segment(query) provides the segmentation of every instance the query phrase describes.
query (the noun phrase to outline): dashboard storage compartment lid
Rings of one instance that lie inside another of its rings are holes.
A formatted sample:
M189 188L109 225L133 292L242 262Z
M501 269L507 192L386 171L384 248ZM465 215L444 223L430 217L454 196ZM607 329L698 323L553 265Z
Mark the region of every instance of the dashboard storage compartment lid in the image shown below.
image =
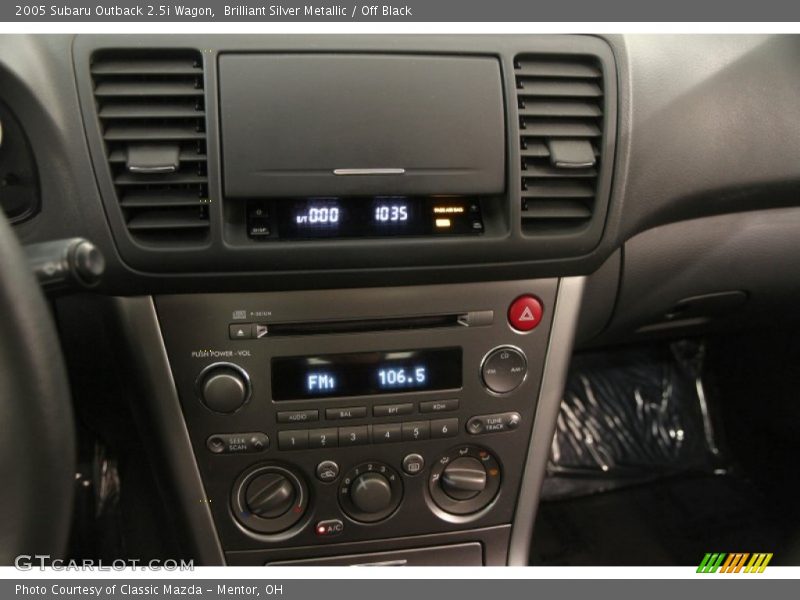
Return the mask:
M490 57L425 56L372 54L222 54L219 60L221 130L224 159L224 188L226 197L290 197L360 195L500 194L505 190L505 132L503 96L499 61Z
M481 543L475 542L458 544L382 552L311 558L287 561L270 562L267 566L483 566L483 553Z

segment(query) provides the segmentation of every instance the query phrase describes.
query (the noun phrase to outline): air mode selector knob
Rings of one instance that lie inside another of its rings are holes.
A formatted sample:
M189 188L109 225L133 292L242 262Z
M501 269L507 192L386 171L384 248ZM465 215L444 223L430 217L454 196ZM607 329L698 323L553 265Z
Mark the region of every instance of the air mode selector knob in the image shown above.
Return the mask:
M284 514L294 506L296 495L296 491L291 481L281 473L272 472L259 475L248 484L246 491L246 505L252 513L266 519L274 519Z
M351 499L356 508L361 511L372 514L380 512L391 506L392 496L392 492L390 484L386 477L376 472L371 472L360 476L353 482L351 490Z
M487 481L487 473L480 461L469 456L456 459L447 465L442 474L441 485L446 494L456 500L467 500L476 496L485 489Z
M235 412L246 403L250 395L250 385L249 378L246 372L238 366L228 363L219 363L210 366L203 370L197 380L196 387L198 395L207 408L218 413L229 414Z
M479 518L485 509L488 510L500 492L502 476L500 465L497 459L489 450L476 446L463 446L452 448L433 463L428 478L428 491L433 504L429 504L440 517L450 520L447 515L457 515L463 522Z

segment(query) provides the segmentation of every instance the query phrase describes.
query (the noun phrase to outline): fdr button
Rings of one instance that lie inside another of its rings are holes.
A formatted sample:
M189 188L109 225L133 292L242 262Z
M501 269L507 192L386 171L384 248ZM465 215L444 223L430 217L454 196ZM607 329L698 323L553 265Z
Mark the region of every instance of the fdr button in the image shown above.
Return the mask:
M500 347L488 353L484 359L481 369L481 373L485 386L491 391L497 394L505 394L511 392L521 385L527 374L527 362L524 355L520 350L510 347Z
M520 296L520 297L513 301L508 310L508 320L511 327L520 332L527 332L532 330L538 326L542 319L543 307L539 299L530 295Z

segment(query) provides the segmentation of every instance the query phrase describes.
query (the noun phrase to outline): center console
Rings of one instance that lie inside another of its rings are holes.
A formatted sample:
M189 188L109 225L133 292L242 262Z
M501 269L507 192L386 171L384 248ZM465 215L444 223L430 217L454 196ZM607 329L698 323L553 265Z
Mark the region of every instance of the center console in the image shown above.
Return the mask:
M557 279L497 283L316 292L161 296L154 301L194 452L227 561L232 564L259 564L353 553L361 563L376 540L383 540L382 551L397 547L398 557L379 560L406 560L405 547L443 546L437 561L451 549L463 558L464 544L477 544L478 552L467 552L470 563L504 562L525 466L556 299Z
M605 41L587 36L527 37L272 38L185 37L177 48L173 39L79 37L73 55L88 144L116 248L127 267L152 277L151 297L119 302L127 339L150 387L147 402L174 489L205 562L236 564L518 564L526 561L531 528L580 301L580 275L598 259L609 204L616 126L615 59Z

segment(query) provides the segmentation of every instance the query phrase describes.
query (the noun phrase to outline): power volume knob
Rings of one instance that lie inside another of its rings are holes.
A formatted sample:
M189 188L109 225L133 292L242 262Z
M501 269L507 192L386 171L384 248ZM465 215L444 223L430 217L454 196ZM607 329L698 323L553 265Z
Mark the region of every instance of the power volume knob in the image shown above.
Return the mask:
M218 363L210 366L203 370L197 380L196 387L198 395L207 408L218 413L229 414L235 412L248 401L250 394L250 387L249 378L246 372L238 366L228 363Z

